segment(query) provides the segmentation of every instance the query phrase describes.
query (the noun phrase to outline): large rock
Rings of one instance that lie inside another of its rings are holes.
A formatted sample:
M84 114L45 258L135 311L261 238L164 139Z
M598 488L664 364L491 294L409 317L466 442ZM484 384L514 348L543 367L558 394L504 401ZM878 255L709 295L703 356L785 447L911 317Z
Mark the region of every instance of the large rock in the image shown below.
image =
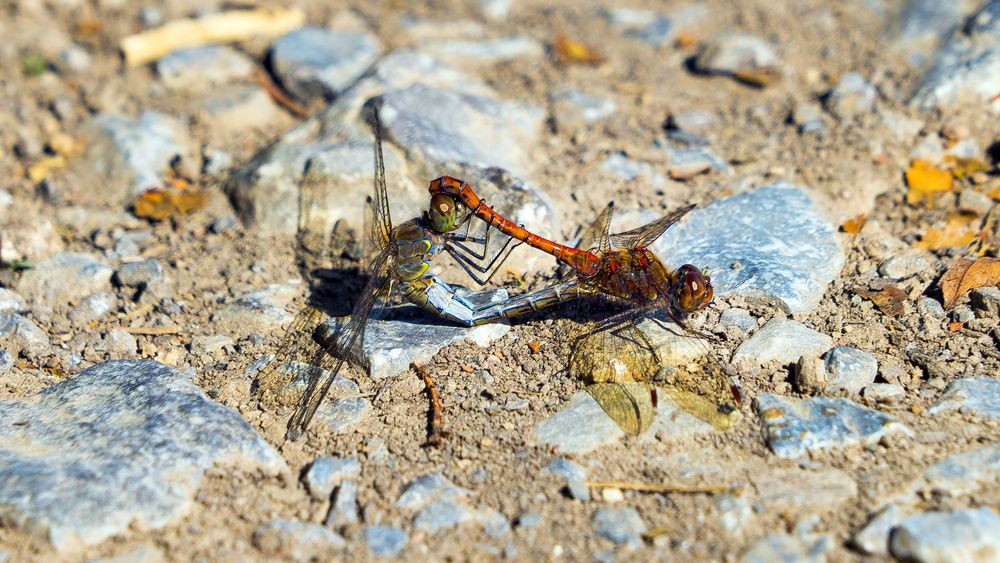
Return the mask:
M92 293L110 288L113 269L92 255L77 253L60 253L52 256L36 264L24 273L18 284L18 291L28 299L51 308L55 308L84 297Z
M286 89L298 98L306 100L316 97L331 99L354 83L376 60L381 50L378 39L369 33L340 31L315 27L304 27L291 32L275 41L271 54L271 64Z
M733 364L743 368L753 368L770 364L786 364L793 363L803 356L817 356L829 350L833 343L832 338L807 327L799 322L781 317L775 317L770 320L751 337L739 346L733 356Z
M997 561L1000 557L1000 515L987 506L974 509L966 509L949 512L932 512L913 516L904 520L891 532L890 549L891 554L901 560L927 563L957 561L982 562Z
M830 282L838 275L844 263L844 255L836 237L836 227L825 218L819 207L802 189L782 180L745 193L719 200L692 212L683 220L666 231L652 247L667 264L676 267L686 263L709 269L716 295L738 294L777 299L792 312L807 311L815 308Z
M115 535L125 534L135 525L157 528L177 522L190 510L205 471L217 465L275 475L286 468L282 458L236 412L210 401L191 381L191 377L154 361L112 361L92 367L47 389L28 401L0 401L0 418L13 423L0 426L0 507L7 525L44 536L59 552L68 552L82 545L93 545Z
M248 56L231 47L223 45L209 45L198 47L179 49L156 62L156 69L164 84L173 89L189 91L206 90L218 85L251 78L255 69L255 64Z
M1000 380L986 377L976 377L957 380L950 383L945 392L936 404L928 410L933 414L954 410L964 413L970 413L993 419L1000 419Z

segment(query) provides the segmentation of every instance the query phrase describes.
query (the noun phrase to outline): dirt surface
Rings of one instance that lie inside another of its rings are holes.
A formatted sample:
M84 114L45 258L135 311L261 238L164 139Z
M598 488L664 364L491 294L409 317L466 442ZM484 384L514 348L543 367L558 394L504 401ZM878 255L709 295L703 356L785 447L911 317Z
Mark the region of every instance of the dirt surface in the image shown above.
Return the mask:
M947 132L985 147L998 140L997 120L982 106L958 105L945 112L917 112L904 104L918 72L887 46L885 30L898 17L895 3L878 16L861 1L780 3L706 1L709 16L684 31L692 43L658 49L617 32L594 6L516 1L506 21L483 23L489 38L521 33L551 45L558 32L591 41L610 62L598 67L560 65L548 54L478 67L475 71L504 98L524 98L549 108L548 93L558 83L617 100L616 116L584 128L552 126L543 134L534 180L558 206L566 237L606 202L663 212L691 202L705 203L781 177L810 188L836 226L864 212L868 222L860 235L840 234L847 262L816 310L793 317L841 343L875 354L882 369L879 381L901 384L907 393L902 402L877 406L913 431L874 443L813 453L802 459L779 459L767 449L751 400L763 392L797 396L790 365L740 373L745 402L734 430L687 438L627 439L578 459L593 480L735 484L753 490L766 475L796 474L808 489L812 476L831 470L843 471L857 484L858 496L833 510L808 511L763 507L736 533L720 523L721 509L713 496L625 492L623 504L636 508L655 537L634 551L618 548L621 559L677 558L731 560L768 533L795 531L800 522L835 539L830 560L859 560L847 541L882 505L931 465L947 455L1000 439L997 422L958 413L927 415L927 409L955 378L998 375L997 314L977 311L977 318L958 328L918 312L917 300L936 293L936 280L963 248L925 253L932 266L899 284L908 297L905 314L892 320L856 292L869 287L882 260L909 248L956 210L956 193L944 194L929 207L906 204L903 175L916 139L896 140L879 117L886 109L921 120L923 132ZM440 448L425 448L428 401L417 375L408 372L386 383L354 374L363 394L379 396L371 412L348 433L336 434L315 428L304 441L284 442L288 412L264 410L253 395L246 368L278 346L281 330L242 340L215 355L189 351L194 336L218 334L210 318L223 302L251 288L298 279L293 237L267 236L240 228L214 234L208 226L230 207L215 178L204 176L196 181L212 193L208 206L160 224L134 219L125 228L147 228L154 238L143 254L162 260L175 300L188 303L176 313L139 312L146 325L166 317L182 329L178 334L138 336L139 355L197 370L196 383L214 399L239 411L285 457L291 472L280 480L213 470L183 521L157 530L137 529L90 549L80 557L97 558L157 548L170 561L264 559L252 540L254 529L276 517L322 523L330 501L311 498L298 476L319 456L358 458L364 468L357 483L363 523L409 527L410 516L393 505L405 483L435 471L477 494L471 502L499 509L515 528L501 541L472 526L431 535L412 531L402 559L464 560L488 558L589 560L615 547L593 531L592 513L603 501L581 502L563 495L563 479L541 472L556 455L534 444L530 430L582 387L565 374L573 312L514 321L513 331L486 350L465 343L446 348L426 367L441 388L449 437ZM125 68L116 41L139 28L138 4L83 1L81 9L0 7L13 60L32 50L31 31L56 26L92 51L93 63L84 76L32 78L9 67L0 81L5 122L16 122L45 144L56 131L78 139L89 115L111 96L118 111L185 112L184 96L161 93L150 67ZM624 183L596 166L611 151L663 168L664 156L653 148L670 114L693 109L714 113L719 120L707 135L713 149L733 165L734 176L712 173L654 191L640 179ZM772 42L782 63L783 79L761 90L722 76L698 76L686 66L701 42L731 29L745 31ZM102 325L78 329L59 311L35 320L61 349L79 352L84 363L70 368L58 353L39 366L24 364L0 384L0 399L22 399L88 365L114 357L92 349ZM447 21L484 20L473 3L410 4L349 2L344 6L301 0L311 23L322 24L343 10L352 10L366 22L388 50L405 45L401 16ZM25 172L40 156L21 156L14 148L17 138L0 131L0 186L9 191L21 218L56 217L57 210L89 204L88 188L63 179L63 197L44 199ZM825 136L801 135L787 117L798 104L819 99L845 72L854 70L868 78L880 91L875 110L844 121L825 113ZM66 249L93 252L103 228L96 210L79 223L57 222L56 229ZM710 331L725 308L743 306L761 323L785 313L775 306L735 297L718 300L693 323ZM53 553L39 541L9 530L0 530L0 545L13 560L48 559ZM922 510L1000 505L1000 488L993 487L968 496L919 498ZM272 139L258 134L227 147L240 165ZM524 285L502 280L513 294L557 279L552 271L524 273ZM343 529L354 559L368 559L360 524ZM147 305L133 290L117 288L121 316ZM530 407L514 411L482 407L514 395L528 400ZM235 45L261 62L268 42L254 39ZM351 279L362 263L342 255L333 265ZM63 120L53 117L50 104L65 97L73 108ZM723 336L715 353L726 358L741 342ZM164 19L189 14L185 1L164 8ZM519 516L540 513L540 526L517 527ZM930 369L916 358L945 358ZM493 376L487 386L475 374L484 368ZM382 442L391 461L376 461ZM3 285L15 283L18 275L6 271ZM345 282L341 299L357 290ZM206 130L190 134L206 142Z

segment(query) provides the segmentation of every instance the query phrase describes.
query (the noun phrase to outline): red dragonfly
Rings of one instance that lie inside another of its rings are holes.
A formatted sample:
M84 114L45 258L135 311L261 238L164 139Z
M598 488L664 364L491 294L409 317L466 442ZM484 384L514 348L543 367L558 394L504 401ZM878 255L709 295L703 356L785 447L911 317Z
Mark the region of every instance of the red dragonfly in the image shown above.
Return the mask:
M507 235L550 254L574 269L573 273L560 284L563 295L573 291L602 295L624 306L624 310L591 325L586 333L577 337L569 364L571 373L592 384L588 389L609 414L629 433L638 434L651 422L657 399L655 388L648 384L663 371L664 366L656 346L639 327L640 321L664 313L679 326L686 329L685 318L708 305L714 296L710 278L694 265L686 264L674 270L668 269L649 247L663 232L693 209L694 205L684 207L641 227L617 234L608 234L614 206L610 204L585 233L576 248L543 238L508 220L486 204L467 183L446 175L431 182L429 190L432 195L444 194L461 202L478 218ZM677 371L672 374L670 392L673 399L695 415L719 427L729 426L729 415L741 404L740 392L710 354L702 354L707 364L686 372Z

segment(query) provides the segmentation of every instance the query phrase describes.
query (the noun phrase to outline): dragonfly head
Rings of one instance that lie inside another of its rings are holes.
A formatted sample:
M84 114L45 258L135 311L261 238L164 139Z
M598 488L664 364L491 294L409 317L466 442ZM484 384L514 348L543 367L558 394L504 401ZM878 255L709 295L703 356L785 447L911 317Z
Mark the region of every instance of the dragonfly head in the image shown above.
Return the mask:
M429 221L433 229L439 233L451 232L458 228L465 221L464 207L462 204L450 196L440 193L432 195L429 209L425 214L425 218Z
M690 313L696 311L707 305L713 299L713 288L710 277L695 266L686 264L676 270L673 275L674 285L677 289L677 306L683 313Z

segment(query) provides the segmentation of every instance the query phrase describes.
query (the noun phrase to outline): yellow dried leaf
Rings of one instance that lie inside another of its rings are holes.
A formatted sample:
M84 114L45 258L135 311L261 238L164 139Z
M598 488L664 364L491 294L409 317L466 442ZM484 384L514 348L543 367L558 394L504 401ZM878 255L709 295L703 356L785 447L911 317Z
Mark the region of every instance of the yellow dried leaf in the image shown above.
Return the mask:
M953 177L951 172L936 167L931 163L925 160L918 159L913 161L910 167L905 171L906 181L909 188L907 195L907 203L912 205L918 203L934 194L945 192L951 189L953 182Z
M986 257L982 257L974 260L970 258L961 257L956 259L942 277L939 284L941 291L945 308L950 308L954 306L958 298L970 290L981 287L1000 284L1000 259Z
M207 203L208 197L205 192L192 190L170 190L152 189L145 192L137 198L134 204L134 212L136 216L156 220L163 220L189 212L202 206Z
M781 79L781 73L779 69L772 67L760 67L762 68L737 70L732 73L733 77L746 84L760 88L766 87L777 82Z
M898 288L890 285L885 287L880 290L864 290L858 291L859 295L872 301L884 314L895 317L901 316L904 311L904 303L908 295Z
M950 164L953 177L960 179L971 176L978 172L984 172L989 170L989 165L984 161L974 158L964 158L951 155L947 155L944 160L946 164Z
M572 39L564 35L559 34L556 39L554 48L559 62L566 64L580 63L583 64L599 64L605 61L605 57L584 43L580 41Z
M44 156L29 167L27 171L28 178L33 182L39 182L45 179L54 171L63 168L66 163L66 159L61 155Z
M866 215L863 213L855 217L844 222L842 226L843 232L856 235L860 233L866 222Z
M974 216L970 214L956 213L948 217L944 228L931 227L916 246L927 250L935 250L966 245L973 240L976 234L971 226Z

